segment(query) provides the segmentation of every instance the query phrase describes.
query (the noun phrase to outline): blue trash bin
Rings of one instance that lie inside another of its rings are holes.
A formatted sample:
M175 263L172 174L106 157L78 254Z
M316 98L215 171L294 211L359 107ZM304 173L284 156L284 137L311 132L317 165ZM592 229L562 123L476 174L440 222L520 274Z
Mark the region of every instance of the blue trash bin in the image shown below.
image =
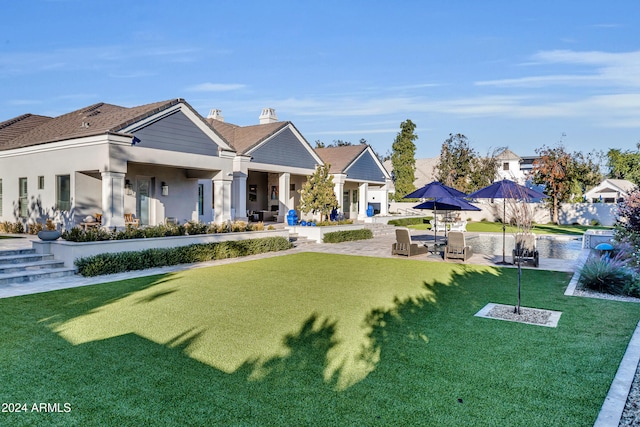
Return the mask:
M287 215L287 224L290 226L294 226L296 225L298 221L298 217L296 211L292 209L291 211L290 209Z
M373 206L369 205L368 206L366 213L368 217L372 217L374 215L374 211Z

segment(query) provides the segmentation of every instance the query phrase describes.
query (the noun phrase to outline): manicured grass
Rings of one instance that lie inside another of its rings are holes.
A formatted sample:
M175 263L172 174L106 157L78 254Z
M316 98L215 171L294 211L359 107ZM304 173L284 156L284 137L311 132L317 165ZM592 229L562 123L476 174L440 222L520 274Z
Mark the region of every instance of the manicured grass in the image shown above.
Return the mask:
M592 426L640 315L640 304L562 296L570 275L539 270L523 271L522 305L562 311L558 329L473 317L487 302L514 304L516 297L516 270L480 266L325 254L301 253L177 273L0 300L0 385L1 402L70 402L71 413L0 414L0 423L16 425L446 425Z
M569 225L535 224L532 231L537 234L575 235L581 235L588 229L610 229L613 227L595 226ZM502 223L494 222L481 221L479 222L469 222L466 227L468 232L502 232ZM430 229L430 225L426 224L420 224L416 225L410 225L406 227L420 230L426 230ZM507 225L506 230L507 233L513 233L517 231L515 226Z

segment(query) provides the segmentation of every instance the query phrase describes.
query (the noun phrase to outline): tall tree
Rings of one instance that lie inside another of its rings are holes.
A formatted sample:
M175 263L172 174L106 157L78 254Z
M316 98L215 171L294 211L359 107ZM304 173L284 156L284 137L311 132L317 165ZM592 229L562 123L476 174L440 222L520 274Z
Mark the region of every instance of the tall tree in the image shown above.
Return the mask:
M602 176L599 171L599 167L591 155L584 156L581 152L568 153L562 144L558 144L555 148L545 146L535 151L540 157L534 161L532 173L534 183L545 185L545 193L548 197L547 203L552 212L552 222L558 223L559 205L564 202L574 202L582 200L584 192L588 187L595 185L601 180Z
M464 134L449 134L449 138L443 142L441 149L440 159L436 169L436 179L444 184L464 192L469 193L481 188L492 183L496 177L497 165L497 160L495 156L496 150L489 154L485 157L481 157L470 145L468 139Z
M618 149L610 149L607 153L607 164L610 170L609 175L610 178L619 179L626 179L637 185L640 185L640 142L637 145L637 151L622 151Z
M340 207L338 201L335 195L334 189L333 176L329 174L330 167L329 163L317 167L313 175L308 178L299 192L301 196L300 200L299 209L304 213L312 212L313 214L320 213L320 221L323 221L324 217L328 218L332 209Z
M397 135L392 145L392 151L391 158L395 188L394 200L398 200L407 194L415 190L414 182L415 180L415 155L416 147L414 141L419 138L415 133L416 125L408 119L400 124L400 131Z

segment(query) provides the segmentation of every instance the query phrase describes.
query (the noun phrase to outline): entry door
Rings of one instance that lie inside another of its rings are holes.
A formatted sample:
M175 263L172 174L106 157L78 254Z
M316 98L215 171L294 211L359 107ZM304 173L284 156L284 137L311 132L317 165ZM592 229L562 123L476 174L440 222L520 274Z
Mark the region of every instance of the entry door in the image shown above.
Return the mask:
M349 218L350 216L351 205L350 200L350 192L347 190L343 192L342 212L345 218Z
M150 213L151 197L150 193L151 187L151 180L148 178L137 178L136 206L137 214L140 220L140 224L149 225L150 223Z

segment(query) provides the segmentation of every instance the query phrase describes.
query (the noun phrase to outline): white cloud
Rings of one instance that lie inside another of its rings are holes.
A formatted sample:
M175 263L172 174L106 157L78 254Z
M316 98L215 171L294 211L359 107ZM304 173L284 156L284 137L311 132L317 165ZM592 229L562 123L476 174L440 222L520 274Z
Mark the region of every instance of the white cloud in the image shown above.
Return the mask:
M221 92L238 90L243 89L247 86L243 84L235 84L213 83L208 82L195 85L191 86L186 89L187 91L196 92Z
M507 79L480 81L474 83L478 86L513 87L540 87L556 85L571 86L625 87L636 88L640 87L640 51L615 53L596 51L589 51L583 52L567 50L540 51L531 57L532 62L526 64L530 67L532 66L543 67L560 64L585 67L581 71L564 74L546 74Z

